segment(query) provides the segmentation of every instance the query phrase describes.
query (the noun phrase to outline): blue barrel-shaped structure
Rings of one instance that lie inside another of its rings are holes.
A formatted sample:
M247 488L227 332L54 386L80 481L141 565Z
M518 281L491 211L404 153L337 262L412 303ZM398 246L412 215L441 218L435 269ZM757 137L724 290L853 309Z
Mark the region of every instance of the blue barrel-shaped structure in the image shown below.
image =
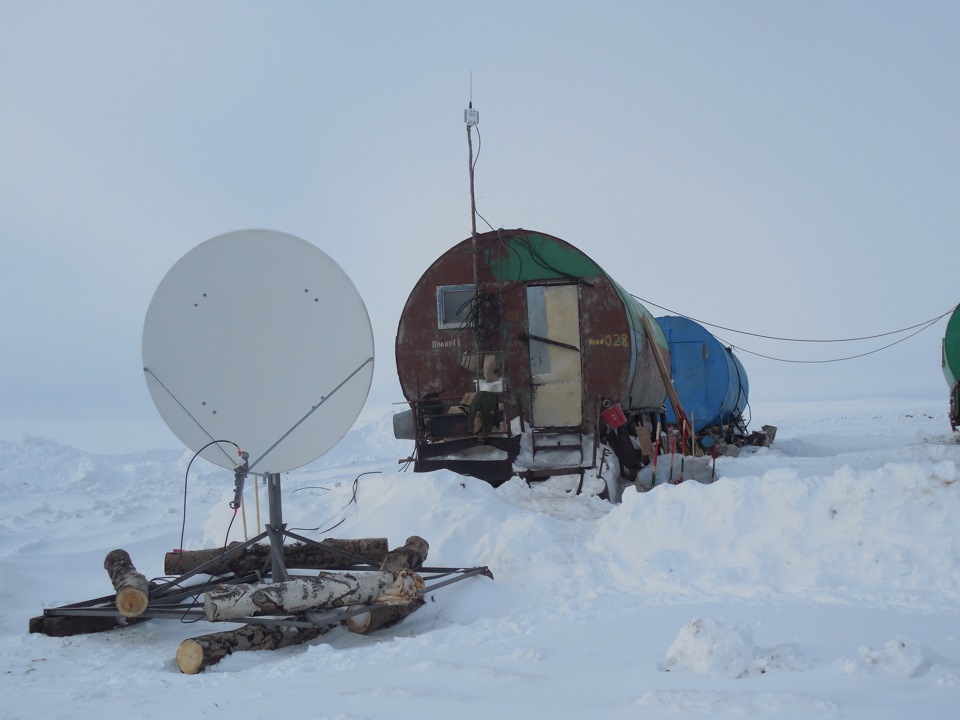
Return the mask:
M697 322L681 316L666 316L657 318L670 350L672 380L685 413L698 433L709 427L725 425L741 416L747 405L749 388L747 375L742 365L730 348L724 346L705 328ZM668 403L665 419L669 423L676 423L677 419L673 407Z
M955 431L960 424L960 305L953 312L948 322L944 337L942 349L942 366L944 375L950 389L950 421L952 427Z

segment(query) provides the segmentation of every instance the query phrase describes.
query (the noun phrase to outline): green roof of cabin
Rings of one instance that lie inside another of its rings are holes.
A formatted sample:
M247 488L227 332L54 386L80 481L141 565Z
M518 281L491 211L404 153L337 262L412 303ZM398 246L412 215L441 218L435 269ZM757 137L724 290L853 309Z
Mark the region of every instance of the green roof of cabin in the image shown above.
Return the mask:
M501 247L488 253L487 263L497 280L517 282L567 278L585 278L601 276L607 277L613 284L626 309L630 327L639 334L644 335L641 316L647 315L655 335L655 341L663 347L667 346L666 340L654 318L645 307L581 250L565 241L535 232L521 231L504 233Z
M943 342L943 371L948 383L951 388L956 385L960 376L960 305L954 311L948 323Z
M579 249L563 241L534 232L512 233L503 235L504 248L497 248L497 257L493 257L492 249L488 260L489 266L497 280L505 281L522 282L570 277L579 278L591 277L604 274L603 270Z

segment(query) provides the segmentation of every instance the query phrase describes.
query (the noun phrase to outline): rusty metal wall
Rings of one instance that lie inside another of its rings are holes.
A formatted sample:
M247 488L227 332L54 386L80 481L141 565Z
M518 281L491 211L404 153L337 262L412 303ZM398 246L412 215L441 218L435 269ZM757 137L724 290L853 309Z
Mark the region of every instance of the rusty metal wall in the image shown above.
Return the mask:
M396 341L397 372L406 400L421 399L431 393L454 400L474 390L475 375L460 365L465 351L493 352L499 358L504 397L515 415L520 409L526 422L530 421L531 376L527 316L527 286L542 284L575 284L579 287L580 337L583 390L583 418L585 431L596 424L599 400L621 401L625 410L660 407L666 394L649 346L636 322L637 308L628 308L620 289L604 271L573 245L546 234L518 229L484 233L477 238L477 275L484 300L480 338L470 327L438 327L437 286L473 285L474 257L472 239L462 241L433 262L413 288L401 314ZM667 357L666 344L661 337L655 339Z

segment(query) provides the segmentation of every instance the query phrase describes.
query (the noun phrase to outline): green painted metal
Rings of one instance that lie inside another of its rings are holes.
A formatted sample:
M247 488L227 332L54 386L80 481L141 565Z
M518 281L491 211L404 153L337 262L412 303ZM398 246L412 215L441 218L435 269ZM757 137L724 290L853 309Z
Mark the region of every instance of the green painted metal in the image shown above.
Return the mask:
M487 264L498 281L522 282L570 277L581 278L603 275L603 270L587 256L576 248L566 243L559 243L554 239L535 232L505 234L500 244L491 249L487 258Z
M646 314L655 334L654 340L662 347L667 348L667 342L654 317L646 308L584 253L574 246L536 232L504 234L501 245L488 253L486 260L497 280L521 282L569 277L586 278L602 275L610 279L624 304L631 329L637 337L644 335L641 317Z
M954 311L948 322L943 342L942 361L943 371L949 387L952 389L957 385L960 378L960 305Z

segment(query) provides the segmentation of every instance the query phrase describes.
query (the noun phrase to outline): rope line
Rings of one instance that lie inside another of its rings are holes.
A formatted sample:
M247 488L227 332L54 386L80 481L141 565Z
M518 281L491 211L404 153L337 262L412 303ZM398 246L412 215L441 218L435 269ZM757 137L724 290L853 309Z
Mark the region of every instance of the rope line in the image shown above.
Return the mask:
M960 305L951 308L937 317L900 329L878 334L858 337L830 339L812 339L780 337L739 330L711 323L689 316L640 297L631 293L630 296L646 304L651 305L674 315L692 320L703 325L739 334L765 339L788 342L821 343L835 343L860 341L885 337L898 334L919 328L918 333L955 311Z
M909 339L932 326L944 316L941 316L931 321L929 321L913 333L881 347L862 353L844 357L819 360L800 360L771 356L748 350L742 347L734 345L726 341L719 337L716 338L724 343L741 351L752 355L775 361L802 364L823 364L835 362L839 362L856 359L871 355L885 350Z

